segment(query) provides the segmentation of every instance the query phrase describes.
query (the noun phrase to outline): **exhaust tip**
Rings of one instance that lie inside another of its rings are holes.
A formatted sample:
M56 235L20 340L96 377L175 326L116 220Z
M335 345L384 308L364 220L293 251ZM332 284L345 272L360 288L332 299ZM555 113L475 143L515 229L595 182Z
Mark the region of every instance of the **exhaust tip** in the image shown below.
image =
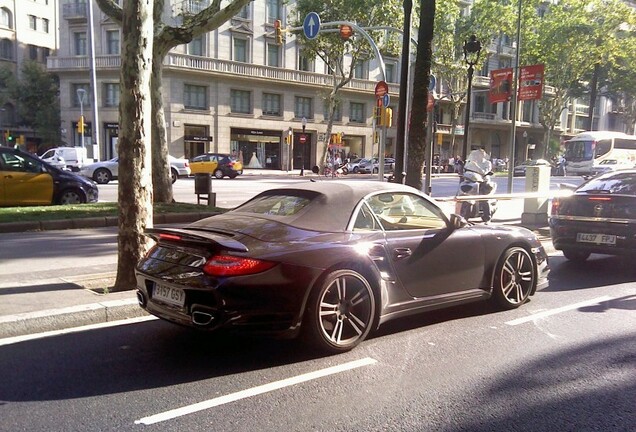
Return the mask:
M214 320L214 316L210 313L197 310L196 310L192 312L192 323L198 326L207 326L211 324Z
M144 293L139 290L137 290L136 295L138 303L140 307L145 308L146 304L146 299Z

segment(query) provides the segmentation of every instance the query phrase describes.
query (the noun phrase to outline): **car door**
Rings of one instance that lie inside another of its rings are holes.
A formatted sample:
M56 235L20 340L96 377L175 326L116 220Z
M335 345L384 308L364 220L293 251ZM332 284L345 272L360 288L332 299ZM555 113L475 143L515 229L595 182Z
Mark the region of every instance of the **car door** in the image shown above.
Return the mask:
M478 289L483 276L485 253L483 245L478 236L469 228L451 229L447 220L442 211L433 203L417 195L406 193L394 194L378 194L376 203L369 203L385 230L387 253L400 283L408 293L417 298L432 297Z
M25 205L46 205L52 203L53 195L53 176L45 170L41 161L31 157L24 155L9 153L2 153L0 160L0 176L2 177L3 189L2 194L3 198L2 204L6 206Z

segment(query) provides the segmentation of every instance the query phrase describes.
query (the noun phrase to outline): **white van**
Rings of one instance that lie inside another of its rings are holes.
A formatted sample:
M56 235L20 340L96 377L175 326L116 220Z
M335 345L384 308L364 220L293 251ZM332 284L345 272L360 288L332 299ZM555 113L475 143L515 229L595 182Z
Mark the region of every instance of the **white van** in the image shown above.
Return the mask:
M57 148L52 148L46 151L41 157L44 161L54 164L61 159L65 161L66 167L76 172L80 170L82 166L87 163L86 153L86 149L81 147L55 147Z

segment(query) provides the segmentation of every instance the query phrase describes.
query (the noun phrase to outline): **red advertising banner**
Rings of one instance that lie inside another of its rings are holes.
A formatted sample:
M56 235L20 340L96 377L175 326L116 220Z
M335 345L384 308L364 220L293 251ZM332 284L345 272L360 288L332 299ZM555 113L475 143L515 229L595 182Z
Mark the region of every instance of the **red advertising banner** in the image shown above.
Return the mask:
M511 68L506 68L504 69L494 70L490 72L489 102L491 104L510 101L512 89L513 69Z
M530 100L538 100L542 98L543 83L544 77L544 64L536 64L538 65L525 66L520 68L519 90L518 97L519 101Z

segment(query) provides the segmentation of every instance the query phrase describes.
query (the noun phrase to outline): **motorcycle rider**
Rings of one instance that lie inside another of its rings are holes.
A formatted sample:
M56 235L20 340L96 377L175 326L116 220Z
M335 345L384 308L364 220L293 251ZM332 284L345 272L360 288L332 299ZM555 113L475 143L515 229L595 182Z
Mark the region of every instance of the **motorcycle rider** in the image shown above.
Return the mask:
M483 147L479 149L471 151L464 166L463 175L463 180L460 185L460 189L463 194L470 195L489 195L494 193L497 185L491 181L492 170L493 165ZM461 204L460 214L466 218L477 217L481 211L482 220L486 222L490 220L494 211L494 204L487 201L479 201L478 203L466 201Z

